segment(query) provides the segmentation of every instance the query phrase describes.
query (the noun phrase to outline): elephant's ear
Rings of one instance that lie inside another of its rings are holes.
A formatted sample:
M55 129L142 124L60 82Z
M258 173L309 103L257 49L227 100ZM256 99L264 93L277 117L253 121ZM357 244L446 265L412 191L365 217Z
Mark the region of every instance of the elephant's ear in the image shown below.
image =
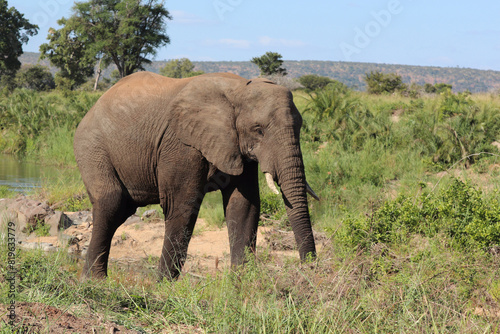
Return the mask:
M239 148L238 137L236 129L234 107L225 94L223 89L226 84L222 78L198 77L185 86L171 103L169 107L172 113L172 127L181 141L185 144L193 147L200 151L206 159L222 172L232 175L240 175L243 171L243 162Z

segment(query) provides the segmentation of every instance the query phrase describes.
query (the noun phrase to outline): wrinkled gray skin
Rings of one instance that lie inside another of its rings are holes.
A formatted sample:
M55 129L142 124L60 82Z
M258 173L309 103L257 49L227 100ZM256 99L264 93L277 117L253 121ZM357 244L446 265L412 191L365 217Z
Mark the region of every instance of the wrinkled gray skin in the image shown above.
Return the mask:
M165 217L165 237L159 267L160 275L169 278L177 277L186 258L187 249L203 197L208 191L221 190L230 241L231 265L238 265L244 262L245 248L255 251L260 205L258 178L258 162L262 171L270 173L281 188L282 195L298 246L301 260L316 254L307 201L305 173L299 141L299 135L302 119L292 100L291 91L262 79L248 80L232 74L207 74L187 79L173 79L147 72L139 72L121 80L102 96L82 120L75 133L74 144L75 157L93 206L94 225L83 275L95 277L106 276L111 240L117 228L141 206L159 203L163 209Z

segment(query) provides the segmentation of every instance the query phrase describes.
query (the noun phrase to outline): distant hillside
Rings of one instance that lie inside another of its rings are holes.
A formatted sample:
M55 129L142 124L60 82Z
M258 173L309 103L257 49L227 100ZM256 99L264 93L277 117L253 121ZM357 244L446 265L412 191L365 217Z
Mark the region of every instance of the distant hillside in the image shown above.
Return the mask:
M285 61L283 66L287 69L289 77L296 78L306 74L315 74L332 78L344 83L349 86L362 90L365 90L364 75L372 71L380 71L388 73L395 72L402 76L404 82L409 83L413 82L422 85L426 83L445 83L452 84L455 91L488 92L500 89L500 71L490 71L465 68L431 67L366 63L323 61ZM193 62L197 69L208 73L219 72L231 72L247 78L257 77L259 73L258 67L249 61L243 62L221 61L214 62L209 61ZM22 64L37 64L39 54L27 52L20 57ZM158 73L160 68L164 66L167 61L155 61L146 67L147 70ZM107 77L114 67L110 67L103 72ZM45 59L41 64L48 66L49 62ZM55 72L55 68L50 69Z

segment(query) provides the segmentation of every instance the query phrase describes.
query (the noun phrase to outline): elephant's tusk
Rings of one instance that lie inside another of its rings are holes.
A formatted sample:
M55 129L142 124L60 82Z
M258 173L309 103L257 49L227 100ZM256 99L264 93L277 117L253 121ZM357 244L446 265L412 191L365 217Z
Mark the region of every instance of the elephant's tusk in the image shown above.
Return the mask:
M269 173L265 173L265 176L267 184L274 194L279 194L279 192L274 183L274 181L272 175Z
M312 189L308 183L307 182L306 180L306 190L312 197L318 201L320 201L320 199Z

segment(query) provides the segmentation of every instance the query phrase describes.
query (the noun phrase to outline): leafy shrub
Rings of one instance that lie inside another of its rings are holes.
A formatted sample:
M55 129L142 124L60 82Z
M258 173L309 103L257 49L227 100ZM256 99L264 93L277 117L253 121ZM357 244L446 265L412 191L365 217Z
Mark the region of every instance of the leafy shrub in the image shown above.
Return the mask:
M373 94L381 94L385 93L387 94L391 94L398 91L403 91L407 89L407 86L403 82L401 76L394 73L390 73L386 74L379 72L371 71L370 73L365 75L365 81L367 85L368 89L368 93Z
M261 196L261 213L266 216L272 219L277 220L281 220L282 218L286 218L286 209L281 196L278 196L272 193L267 193Z
M34 90L39 91L45 91L50 90L55 88L55 83L54 78L47 66L36 65L32 66L27 66L22 68L16 75L15 81L17 86L21 88L25 88Z
M466 92L459 93L454 95L450 90L446 90L443 94L444 98L443 102L441 103L440 110L441 113L446 116L451 116L466 113L472 109L478 109L474 102L470 98L470 94Z
M438 94L446 92L447 90L451 91L452 89L452 85L450 84L442 83L438 83L434 85L427 83L424 86L424 91L427 93L434 94Z
M352 245L368 248L373 244L380 243L390 243L399 244L407 242L412 235L417 234L427 237L433 237L438 234L442 234L449 238L451 244L461 249L470 247L483 250L500 245L500 206L496 200L488 200L484 198L481 192L466 182L454 179L451 185L437 193L424 193L415 198L401 195L394 200L385 201L369 218L348 218L344 223L343 240Z
M381 116L376 118L362 102L358 95L342 84L330 84L324 89L316 92L310 95L310 102L305 111L313 116L314 120L314 124L306 122L304 129L305 134L313 137L309 139L325 141L331 139L341 142L344 148L349 149L356 149L362 147L367 138L375 138L388 131L388 122Z
M313 74L308 74L310 75L305 75L301 76L298 80L303 87L308 91L312 91L325 88L327 85L336 82L336 81L328 77L315 75Z

